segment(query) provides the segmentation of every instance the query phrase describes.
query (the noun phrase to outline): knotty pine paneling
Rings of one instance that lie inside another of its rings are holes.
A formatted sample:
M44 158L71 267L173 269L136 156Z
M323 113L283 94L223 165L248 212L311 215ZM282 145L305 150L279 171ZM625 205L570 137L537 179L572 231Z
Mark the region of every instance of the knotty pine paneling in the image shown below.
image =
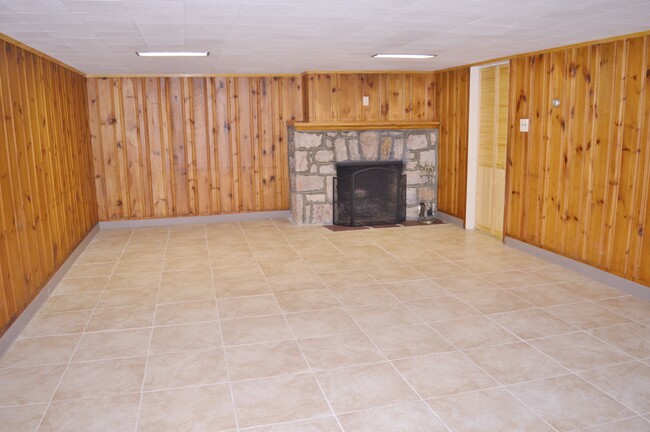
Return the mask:
M440 121L438 159L438 210L464 220L466 208L468 137L469 93L469 68L461 68L452 70L434 73L434 85L435 89L434 102L434 120Z
M507 179L506 229L507 235L650 286L650 206L648 202L650 185L650 36L644 36L518 58L511 60L510 90L510 120ZM530 133L520 133L517 128L520 118L530 118ZM562 104L557 108L550 107L552 98L559 98Z
M304 101L304 121L317 122L342 122L411 121L440 121L439 153L438 208L442 211L462 219L465 217L469 94L469 67L449 71L422 73L416 72L388 73L303 73ZM363 96L369 96L369 106L363 106Z
M100 220L112 220L218 214L289 209L288 149L286 121L302 121L302 81L300 76L278 77L208 77L92 78L87 80L92 149L96 173L95 179Z
M98 221L89 138L85 77L7 41L0 39L0 213L0 336L5 333L11 324L33 299L73 250Z
M434 121L434 73L405 72L402 73L303 73L304 96L304 121L314 122L357 121L388 121L393 120L404 121L408 120L417 121ZM363 106L363 96L367 96L370 100L367 106Z

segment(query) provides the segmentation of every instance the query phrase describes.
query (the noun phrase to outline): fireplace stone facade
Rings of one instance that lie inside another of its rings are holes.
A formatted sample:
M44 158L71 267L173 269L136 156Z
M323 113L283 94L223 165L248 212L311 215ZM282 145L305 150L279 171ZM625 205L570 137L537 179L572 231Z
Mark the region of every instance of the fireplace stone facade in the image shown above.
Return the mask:
M289 127L289 165L291 208L291 217L293 222L299 224L332 224L333 178L336 174L336 163L354 161L403 161L407 180L406 211L407 219L417 219L420 201L436 199L431 195L437 186L435 179L431 189L421 171L422 165L433 165L437 174L437 153L438 129L340 131L298 131Z

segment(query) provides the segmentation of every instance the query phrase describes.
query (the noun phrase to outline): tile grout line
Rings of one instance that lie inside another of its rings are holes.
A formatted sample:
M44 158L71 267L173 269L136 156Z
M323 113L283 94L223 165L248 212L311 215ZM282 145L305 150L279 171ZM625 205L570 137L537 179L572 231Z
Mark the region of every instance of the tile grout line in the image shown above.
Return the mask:
M465 356L487 374L498 382L504 390L529 410L553 429L556 430L550 423L516 395L508 388L509 386L522 384L530 382L542 381L547 379L565 376L574 376L606 395L623 406L629 408L625 405L621 403L607 393L602 390L582 377L578 373L571 370L558 361L554 359L530 343L512 332L493 319L489 314L482 314L490 321L512 334L522 342L550 360L567 370L568 374L531 380L507 385L503 384L486 371L482 366L475 362L463 351L461 351ZM589 334L587 331L576 327L577 331L573 331L571 332L531 339L530 340L535 340L551 338L557 336L563 336L569 334L575 334L580 333ZM584 301L580 301L569 303L567 304L573 304L585 302L593 302L592 300L585 298ZM544 308L536 305L533 305L537 308L546 312ZM547 312L561 321L565 322L551 313ZM592 370L599 369L595 368L593 369L589 369L580 373ZM601 424L596 424L588 426L590 427L597 426ZM624 352L610 345L610 347L615 348L617 351ZM512 293L516 296L522 298L515 293ZM574 327L571 323L565 323ZM631 362L630 360L622 364ZM633 409L632 412L637 413ZM555 283L551 283L550 284L555 285ZM611 365L606 366L607 367L611 367Z
M496 378L470 357L467 354L463 349L459 349L453 342L441 335L445 340L449 343L464 357L473 364L477 366L480 370L494 381L499 386L483 389L474 390L475 392L479 392L496 388L500 388L509 394L518 401L531 413L537 418L547 425L553 430L557 432L557 429L552 426L548 421L517 397L508 389L506 385ZM495 323L516 338L524 342L521 338L501 326L497 323ZM493 322L486 314L482 314L484 317ZM475 349L486 348L484 347L478 347ZM506 345L506 344L495 345L497 346ZM449 395L445 397L454 396L455 395ZM565 366L560 364L561 368ZM565 367L570 374L571 372ZM516 341L511 343L517 343ZM460 392L455 394L461 394Z
M436 329L431 326L430 323L425 321L425 324L440 336L448 343L453 347L463 356L469 361L476 365L481 370L497 384L498 384L498 387L490 387L493 388L501 388L509 394L510 394L514 397L511 393L500 381L496 379L484 369L470 358L464 351L460 349L443 335L436 331ZM444 423L441 418L418 392L413 387L410 383L401 373L389 358L388 362L392 365L395 370L402 378L416 393L427 406L440 420L451 432L451 428ZM537 418L548 425L552 429L556 431L548 422L520 400L519 398L515 398L525 407ZM452 296L476 311L481 315L486 316L486 314L484 314L477 309L463 301L459 298L451 293ZM399 299L395 296L399 302L400 302L410 311L419 317L419 315L413 311L405 304ZM489 390L490 388L485 389L479 389L474 391L480 391ZM391 253L382 248L385 252L390 254ZM452 395L446 395L449 396L454 396ZM514 336L518 338L515 334ZM354 320L354 317L351 318ZM508 333L512 333L508 331ZM440 288L444 289L443 287Z
M392 295L408 310L413 313L421 319L427 327L428 327L437 334L458 352L474 364L477 364L454 344L446 338L430 325L430 323L424 320L416 313L406 304L400 299L391 292ZM399 375L411 388L420 398L434 415L441 421L441 423L451 431L451 430L442 420L439 415L435 412L421 395L413 387L410 383L401 373L394 364L392 360L388 359L388 361L394 369ZM447 292L453 297L470 307L480 314L485 315L477 309L463 301L463 300L459 298L452 292L448 290L443 287L439 287ZM493 377L478 364L476 365L489 377L502 388L505 386ZM548 424L545 420L538 415L526 405L524 404L525 407L531 411L531 413L544 422ZM387 253L393 256L390 252L385 250L382 246L375 243L375 245L379 247ZM479 391L488 390L486 389L473 390L477 392ZM370 337L366 335L370 340L374 343ZM461 394L464 392L456 393L457 394ZM421 357L428 356L429 355L424 355ZM430 355L436 355L435 354L428 354ZM491 388L497 388L496 386ZM452 396L451 394L446 396ZM351 318L354 320L354 317Z
M285 324L289 330L293 338L293 341L298 348L312 378L317 385L323 398L327 404L330 411L337 423L341 431L344 431L343 427L323 389L315 374L311 365L307 359L302 348L298 342L298 340L286 317L285 311L282 308L277 299L277 297L274 292L272 295L281 312ZM297 252L284 233L273 223L273 226L277 229L294 252L297 253ZM258 268L266 279L266 276L257 259L255 259ZM251 247L245 232L244 235L250 247ZM305 262L299 254L298 255L304 263Z
M233 386L231 381L225 342L223 335L223 329L221 323L221 315L219 309L219 302L216 290L214 271L212 264L211 254L209 244L207 237L207 230L204 226L206 237L206 242L208 246L208 259L210 266L210 270L212 281L212 288L215 304L217 311L217 317L219 320L219 329L221 340L224 359L224 363L228 385L230 392L233 417L234 417L236 431L240 431L239 422L235 401ZM238 221L237 225L244 238L246 238L240 223Z
M99 304L101 297L107 290L108 283L104 284L104 288L100 292L100 298L97 302L88 319L81 334L82 335L74 351L67 364L63 374L51 399L46 408L46 410L41 418L41 422L42 422L49 407L52 403L52 399L62 381L66 371L69 365L71 364L75 354L81 342L83 335L93 333L99 333L97 332L86 332L86 329L91 318L97 308L97 304ZM639 362L642 364L648 364L643 362L643 359L634 357L624 362L600 367L598 368L589 369L583 372L594 370L597 370L610 367L617 365ZM589 335L597 339L616 350L623 352L623 351L593 335L588 332L595 329L582 329L579 328L574 331L567 333L562 334L572 334L581 332ZM600 327L596 328L606 328L624 325L626 324L637 323L645 327L649 326L642 321L640 321L630 318L626 315L621 315L630 320L630 322L626 323L620 323L609 326ZM212 277L213 287L217 309L218 316L217 321L221 324L221 319L219 315L218 306L218 300L216 294L215 284L214 277L214 270L210 262L210 268ZM550 359L566 369L565 367L545 354L535 347L530 345L527 340L520 338L515 334L514 336L522 342L531 347L544 356ZM613 313L618 314L618 312L605 307L600 305L594 299L586 298L583 300L567 304L573 304L590 302L598 305L604 308ZM498 326L502 328L507 332L512 333L512 332L499 323L494 320L491 315L485 314L478 311L480 314L479 316L485 317ZM579 376L578 373L583 373L581 372L571 372L570 369L568 375L575 375L587 384L592 386L606 394L609 394L601 390L594 384L591 383L587 380ZM288 243L291 248L297 253L298 249L294 246L293 242L289 240L288 233L285 236L285 231L281 230L278 226L276 226L285 239ZM370 245L371 244L380 248L392 256L396 256L391 253L386 251L383 246L379 245L381 243L374 241L378 239L366 238ZM440 288L455 298L465 304L471 307L471 305L466 302L461 298L454 292L448 290L443 287ZM298 254L302 261L306 263L309 269L315 274L318 279L322 282L321 275L312 269L309 263L311 262L303 258L301 254ZM523 405L535 414L537 414L532 410L530 408L508 390L504 384L498 383L512 396L516 399L520 401ZM398 302L408 309L411 312L413 312L405 303L392 292L388 290L392 297L396 298ZM423 321L426 326L430 328L444 340L448 340L445 338L433 328L429 322ZM120 257L125 253L128 247L128 243L136 231L132 230L126 247L122 249L122 253ZM474 363L472 359L467 356L466 350L460 350L452 344L450 343L456 350L460 352L471 361ZM389 284L380 282L376 277L370 275L370 277L376 280L378 285L386 289L385 285ZM281 313L283 316L285 322L288 326L287 316L291 314L286 312L285 312L280 308ZM335 244L329 240L327 236L321 235L322 237L340 251L340 247ZM378 347L373 340L368 337L364 330L360 326L359 330L373 343L378 350ZM233 411L234 409L234 397L232 393L232 387L229 375L228 379L231 389L231 397L233 405ZM563 282L545 282L544 284L536 284L539 285L556 285ZM329 287L325 284L325 289L327 289L334 297L338 299L338 298ZM79 362L73 362L76 363L82 363L87 362L107 360L108 359L94 359L96 360L91 360ZM153 336L153 328L156 326L152 324L152 327L144 327L152 329L152 334L150 337L149 349L151 346L151 340ZM510 342L506 343L492 345L488 345L491 347L505 345L518 342ZM109 275L109 278L114 274L118 264L119 264L119 258L118 261L113 267L112 275ZM472 272L467 274L481 278L484 273L473 274ZM293 332L293 329L289 326L294 341L298 341ZM256 258L255 262L263 275L264 273L261 269L259 262ZM274 295L275 300L279 307L276 295L276 292L271 292L270 295ZM545 336L535 339L540 339L549 338L558 335L553 335L549 336ZM499 288L499 291L503 291L510 292L510 289L504 288ZM105 332L120 331L125 329L114 329L105 331ZM339 305L339 307L343 310L349 315L347 311L345 306ZM299 343L298 344L304 359L306 362L306 358ZM145 393L142 387L140 394L141 392L140 405L142 402L142 394ZM400 359L392 359L394 360L386 359L392 366L392 361L396 361ZM207 232L206 227L207 226L203 225L203 229L206 234L206 241L207 239ZM479 365L476 365L480 368L491 377L493 376L488 373ZM545 309L538 306L533 306L540 310L545 311ZM220 325L221 338L223 343L223 333ZM246 237L247 243L250 249L251 244ZM312 311L311 310L296 312L297 313L302 313ZM434 283L431 278L424 278L421 280L430 280ZM169 304L188 303L186 302L175 302ZM224 355L225 353L225 344L222 344L222 349L224 349ZM167 233L168 240L170 235L169 229ZM401 259L396 259L396 261L402 263ZM396 326L399 327L407 327L411 325L406 325L404 326ZM198 385L196 386L188 386L191 387L199 387L203 385ZM208 257L210 261L209 249L208 247ZM400 373L400 376L410 385L404 378ZM336 414L331 408L332 414L333 412L336 418ZM605 424L612 423L610 420L606 423L602 423ZM421 324L412 324L412 326L419 325L423 325ZM537 380L526 381L526 382L539 381ZM26 405L41 405L39 404L28 404ZM240 224L239 226L243 233L243 230ZM334 309L336 308L330 307L326 309ZM486 348L484 347L478 347L476 349ZM352 317L351 317L354 322L357 321ZM145 367L145 378L146 376L146 365ZM393 283L398 283L402 281L392 282ZM160 282L159 284L159 290L158 295L160 291ZM147 360L148 362L149 353L147 355ZM355 367L360 365L349 366L351 367ZM144 376L143 378L143 382L142 386L144 385ZM188 388L184 386L178 388ZM616 298L620 296L611 297L611 298ZM369 363L372 364L381 364L379 363ZM154 311L154 320L155 318L155 309ZM226 369L228 366L226 360ZM500 381L495 379L496 383ZM138 413L138 422L139 420L139 411ZM237 418L235 414L235 419L237 422ZM364 271L361 267L359 270ZM526 285L529 286L537 286L535 285ZM245 344L248 345L256 345L254 344ZM123 357L114 357L117 358L125 358ZM518 297L515 293L511 293ZM158 303L156 300L156 308ZM310 371L313 373L310 366ZM643 414L640 414L642 419ZM539 380L546 379L547 378L543 378ZM419 398L424 401L422 397ZM630 409L634 412L636 410ZM88 265L94 264L93 262ZM325 309L318 309L321 310L327 310ZM138 357L136 356L129 356L132 357ZM80 398L83 399L89 399L87 398ZM263 295L269 295L268 293ZM602 300L601 298L596 300ZM39 338L37 336L33 338ZM380 349L379 352L383 352ZM383 360L381 363L385 363ZM309 365L308 361L307 363L308 367ZM564 376L563 374L558 376ZM475 391L481 391L480 389ZM622 404L622 405L627 407L626 405ZM564 282L565 283L571 283L569 282ZM80 334L78 333L72 333L75 334ZM100 333L104 331L99 331ZM323 393L321 387L321 392ZM329 401L325 398L327 400L329 405ZM562 320L556 317L557 319ZM396 372L399 374L399 371ZM394 404L389 406L396 405ZM410 267L410 265L406 264ZM172 326L171 324L168 326ZM137 429L137 422L136 427ZM164 257L163 260L164 263ZM40 422L39 425L40 428Z
M588 429L581 428L575 429L566 432L583 432L592 428L597 427L610 425L614 425L617 423L629 420L638 419L645 420L650 426L650 421L647 420L644 416L645 415L633 415L635 416L626 417L619 419L602 423L596 424L598 425L588 426Z
M287 319L286 314L277 300L277 297L274 292L274 297L279 306L286 324L290 330L295 342L299 349L307 366L308 366L314 380L317 384L325 401L327 402L329 408L341 431L345 431L337 414L332 405L329 399L325 393L319 380L317 379L316 374L304 353L299 341L289 323ZM281 231L281 233L291 248L307 266L312 271L310 266L298 252L293 245L288 239L285 234ZM316 276L331 294L331 290L323 283L318 274L314 273Z
M114 265L108 280L104 286L87 321L76 345L66 365L54 391L53 392L40 420L36 426L35 431L39 430L53 402L55 396L71 364L75 354L81 343L84 333L94 314L101 297L105 291L109 281L118 264L121 257L126 249L126 245L134 233L131 229L131 233L123 248L118 261ZM88 245L92 244L92 240ZM93 241L97 238L96 236Z
M449 432L451 432L451 429L435 411L433 410L422 396L404 376L398 369L393 362L366 332L359 324L357 320L352 315L351 318L379 353L383 356L385 360L377 364L383 364L387 363L407 385L427 408ZM388 406L395 406L408 403L410 401L405 401L398 404L392 404ZM358 367L364 365L354 365L353 367Z
M162 280L162 274L164 270L164 263L169 243L171 228L168 227L165 245L165 250L163 254L162 263L158 285L158 288L156 296L156 302L154 306L153 316L152 317L151 330L145 362L145 366L143 374L140 392L140 397L134 431L137 432L140 424L140 418L144 396L144 392L149 362L149 358L151 354L151 348L155 327L155 321Z
M367 333L355 318L346 311L352 320L371 343L377 351L385 360L377 364L383 364L387 363L409 388L418 396L420 400L442 425L446 428L448 432L451 432L451 429L429 405L415 389L408 380L407 381L401 373L392 362L369 335ZM407 403L411 401L404 401L398 404L392 404L388 406L395 406ZM334 245L340 252L347 256L338 246ZM330 293L331 289L325 285ZM396 298L392 292L388 292ZM335 413L337 420L339 415ZM316 275L320 280L320 275ZM357 367L360 365L354 365L353 367ZM378 408L376 406L370 409ZM371 278L375 279L371 274ZM382 247L381 249L386 252Z
M517 400L532 413L554 430L557 430L548 421L529 406L509 389L508 386L544 380L556 377L550 377L537 379L513 384L505 385L495 378L480 365L477 363L462 350L460 352L467 358L479 367L481 370L500 384L501 388ZM483 316L509 333L542 355L565 369L569 374L555 376L575 376L590 385L590 383L571 370L536 347L530 344L528 340L525 340L512 332L493 319L489 314L483 314ZM560 334L562 335L579 333L583 333L587 334L587 332L581 329L576 327L576 331ZM544 339L554 337L559 335L552 335L533 339L530 340ZM527 301L515 293L511 293L523 300ZM533 304L537 309L544 310L543 308ZM571 304L580 303L583 301L568 303ZM561 321L564 321L552 314L550 314ZM607 392L602 392L608 396L611 397ZM575 327L571 323L566 324ZM539 286L544 284L542 284L530 286ZM585 298L585 302L590 300ZM596 386L592 385L594 387L600 391ZM593 427L598 425L589 425ZM556 285L553 283L544 283L551 284ZM617 402L614 398L611 398Z
M581 376L580 374L593 371L598 370L598 369L591 369L593 370L584 371L574 374L578 378L587 384L595 388L599 391L606 395L619 404L638 416L642 416L648 413L646 413L637 411L637 409L629 405L618 400L611 395L606 391L602 389L596 384ZM610 367L620 366L633 363L639 363L643 364L643 362L635 361L630 362L622 363L610 365L599 369L602 369Z

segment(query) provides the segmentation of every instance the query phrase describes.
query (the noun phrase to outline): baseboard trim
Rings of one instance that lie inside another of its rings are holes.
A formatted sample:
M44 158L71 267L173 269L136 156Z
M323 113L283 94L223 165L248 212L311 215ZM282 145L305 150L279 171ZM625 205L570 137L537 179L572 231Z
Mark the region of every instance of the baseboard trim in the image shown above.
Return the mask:
M29 323L38 312L68 271L75 261L100 230L99 224L96 224L73 251L70 255L48 281L39 293L19 316L0 339L0 359L7 351Z
M457 217L443 212L437 211L436 213L436 217L445 222L453 224L458 226L462 228L464 228L464 224L465 225L463 220Z
M645 300L650 300L650 287L641 284L594 267L576 260L555 253L510 237L504 237L504 244L527 253L534 256L577 272L591 279L620 290Z
M270 219L288 219L291 211L285 210L279 211L269 211L231 214L217 215L193 216L165 218L159 218L132 220L108 221L99 222L99 227L101 230L126 228L154 227L187 224L200 224L224 222L240 222Z

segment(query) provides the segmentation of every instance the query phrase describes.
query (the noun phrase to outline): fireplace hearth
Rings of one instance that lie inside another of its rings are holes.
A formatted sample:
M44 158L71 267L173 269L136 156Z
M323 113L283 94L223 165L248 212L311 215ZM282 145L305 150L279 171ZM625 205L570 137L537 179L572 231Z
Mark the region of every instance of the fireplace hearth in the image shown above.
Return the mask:
M357 226L368 226L400 223L406 219L406 177L403 173L403 161L378 161L376 162L340 163L336 165L337 174L334 178L333 221L334 225Z

